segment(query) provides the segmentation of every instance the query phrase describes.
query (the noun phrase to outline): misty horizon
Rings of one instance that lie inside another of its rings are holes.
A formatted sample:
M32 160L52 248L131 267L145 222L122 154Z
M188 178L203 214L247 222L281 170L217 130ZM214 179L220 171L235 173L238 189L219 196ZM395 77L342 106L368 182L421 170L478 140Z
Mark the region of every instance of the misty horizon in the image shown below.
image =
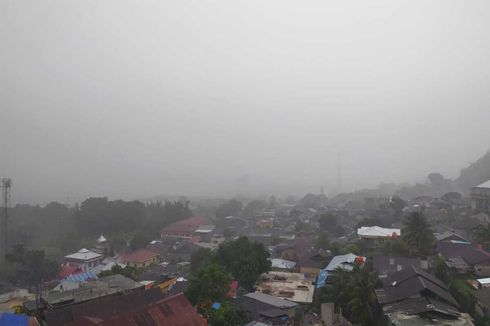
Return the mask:
M0 145L1 150L0 175L13 178L12 203L76 202L92 196L128 199L138 199L161 195L216 196L319 193L323 186L327 195L337 192L337 152L341 153L341 192L375 187L381 183L422 183L430 172L438 172L451 180L488 150L489 97L487 87L490 80L490 41L484 36L489 26L490 3L484 2L433 1L428 3L374 1L343 3L312 2L302 6L290 1L261 1L205 3L194 1L172 1L143 3L117 2L4 1L0 6L0 42L7 51L0 51Z

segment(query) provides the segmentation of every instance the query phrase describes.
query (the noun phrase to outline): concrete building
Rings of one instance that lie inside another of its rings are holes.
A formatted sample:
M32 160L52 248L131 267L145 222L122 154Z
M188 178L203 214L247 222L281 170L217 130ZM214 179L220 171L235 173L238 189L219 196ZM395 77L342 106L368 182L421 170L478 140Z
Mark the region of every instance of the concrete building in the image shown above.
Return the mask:
M84 248L75 253L68 255L64 257L62 265L65 266L70 266L75 267L84 272L88 271L97 266L101 263L104 258L101 254L94 252Z
M472 208L479 211L488 212L490 211L490 180L489 180L477 186L476 186L471 189L471 204Z

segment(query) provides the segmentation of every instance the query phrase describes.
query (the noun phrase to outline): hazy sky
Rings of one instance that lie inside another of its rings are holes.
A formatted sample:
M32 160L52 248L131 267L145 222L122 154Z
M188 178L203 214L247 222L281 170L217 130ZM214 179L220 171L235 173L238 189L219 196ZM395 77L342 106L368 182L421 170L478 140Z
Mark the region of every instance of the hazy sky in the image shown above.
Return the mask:
M490 1L414 1L287 1L283 0L209 1L36 0L1 0L0 11L0 175L13 177L13 202L79 199L93 194L136 199L157 194L234 195L238 192L279 194L317 192L322 185L329 191L336 188L337 151L342 151L342 190L373 186L383 182L422 181L429 172L438 171L453 179L461 168L485 153L490 146Z

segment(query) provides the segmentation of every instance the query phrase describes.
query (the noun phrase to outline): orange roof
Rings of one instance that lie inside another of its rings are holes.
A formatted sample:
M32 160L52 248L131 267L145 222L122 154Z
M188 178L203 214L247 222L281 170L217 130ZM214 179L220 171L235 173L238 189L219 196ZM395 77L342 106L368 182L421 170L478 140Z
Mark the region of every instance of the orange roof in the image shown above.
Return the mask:
M146 262L160 255L154 251L147 249L140 249L129 253L123 254L123 261L133 263L141 263Z
M161 232L165 234L174 234L189 233L193 232L200 226L209 223L209 220L202 216L198 215L173 223L165 227Z
M207 326L207 322L206 319L197 313L183 293L173 296L162 300L154 304L148 305L136 310L131 311L125 314L119 315L93 324L104 326L121 326L144 325L154 325L177 326Z

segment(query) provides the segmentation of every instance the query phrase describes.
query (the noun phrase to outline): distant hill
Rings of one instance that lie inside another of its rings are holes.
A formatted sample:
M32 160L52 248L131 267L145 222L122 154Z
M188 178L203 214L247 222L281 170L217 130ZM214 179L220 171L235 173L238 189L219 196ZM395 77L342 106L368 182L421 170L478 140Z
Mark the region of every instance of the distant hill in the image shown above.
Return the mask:
M459 187L462 192L468 193L473 186L480 184L490 179L490 150L486 154L475 162L470 164L468 167L462 169L459 177L455 180Z

